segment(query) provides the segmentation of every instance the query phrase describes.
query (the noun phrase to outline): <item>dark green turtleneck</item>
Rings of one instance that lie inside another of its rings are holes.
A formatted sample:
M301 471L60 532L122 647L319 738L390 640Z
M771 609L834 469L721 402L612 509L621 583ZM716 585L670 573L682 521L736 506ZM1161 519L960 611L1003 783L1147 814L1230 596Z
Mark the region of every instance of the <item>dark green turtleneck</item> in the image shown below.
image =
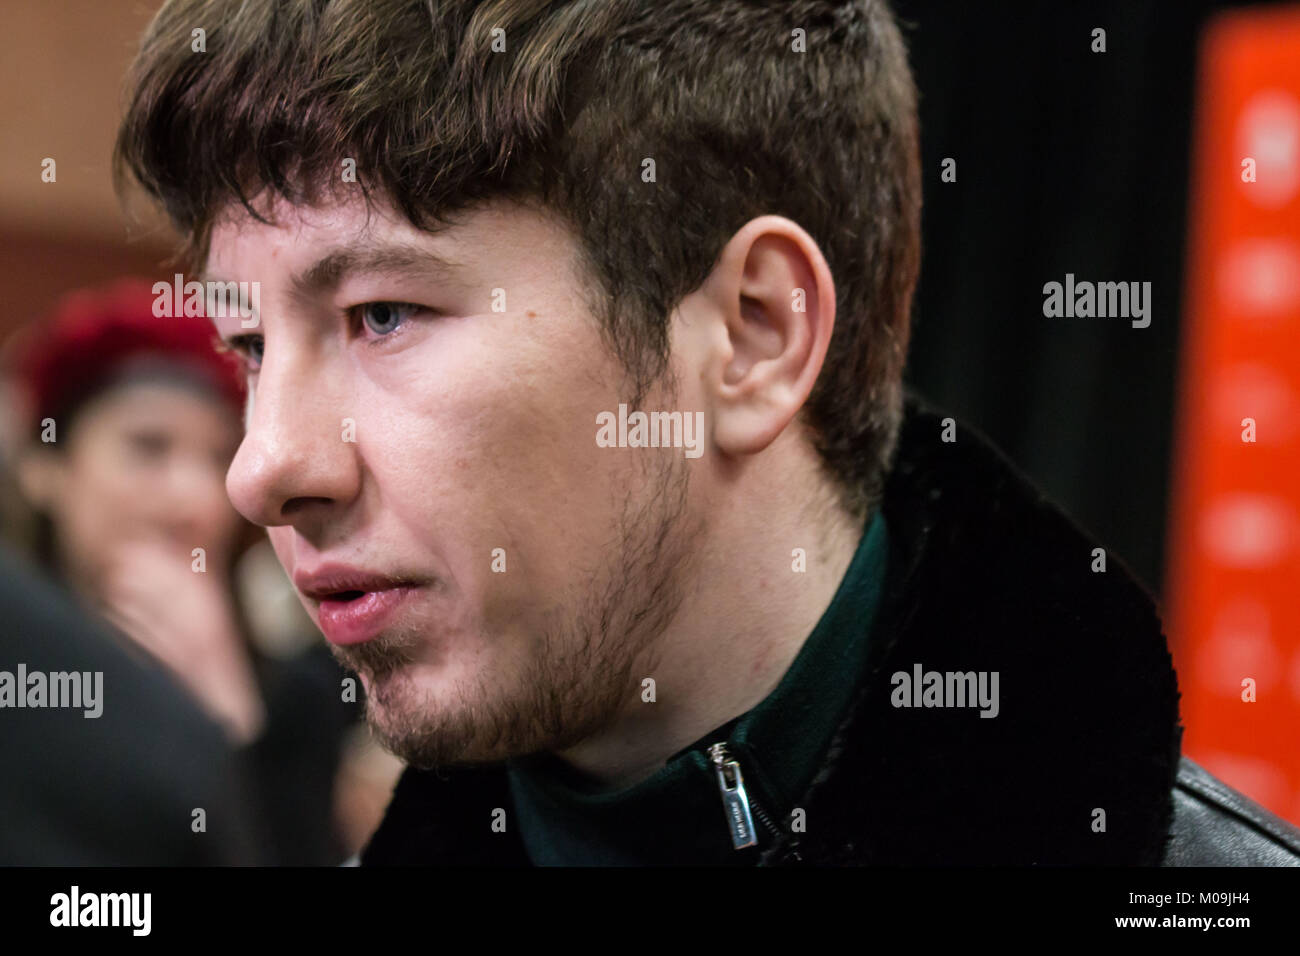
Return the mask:
M777 826L787 825L791 811L812 780L864 670L869 636L885 575L888 547L884 517L878 511L869 522L837 592L776 689L753 709L733 719L672 756L661 770L634 786L617 790L594 790L580 782L563 762L547 754L508 762L509 778L520 832L531 860L538 865L752 864L773 838L760 818L764 814ZM734 850L715 769L706 755L708 746L726 741L728 753L741 765L759 839L758 848Z

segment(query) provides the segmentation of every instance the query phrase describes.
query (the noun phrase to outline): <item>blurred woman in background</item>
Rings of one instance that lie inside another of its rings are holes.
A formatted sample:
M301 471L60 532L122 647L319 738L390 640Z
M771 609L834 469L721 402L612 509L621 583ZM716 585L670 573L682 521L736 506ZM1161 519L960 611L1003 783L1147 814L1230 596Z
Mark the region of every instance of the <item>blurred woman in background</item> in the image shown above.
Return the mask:
M45 321L25 330L12 355L24 440L14 456L18 484L38 515L32 545L36 558L135 645L163 664L246 754L268 845L268 863L338 864L353 848L340 841L333 798L344 734L361 712L340 690L344 675L318 640L286 659L261 654L251 637L234 583L235 564L253 535L225 496L225 473L242 437L243 375L236 361L215 349L215 333L206 317L156 316L151 283L122 279L110 287L73 293Z

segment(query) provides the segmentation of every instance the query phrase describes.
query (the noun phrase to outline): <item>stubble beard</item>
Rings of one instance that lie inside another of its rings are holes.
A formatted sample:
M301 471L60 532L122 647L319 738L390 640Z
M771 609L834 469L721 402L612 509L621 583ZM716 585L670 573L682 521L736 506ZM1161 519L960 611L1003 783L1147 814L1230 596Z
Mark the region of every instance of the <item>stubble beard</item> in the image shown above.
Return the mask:
M509 676L483 667L472 681L459 681L435 697L410 678L424 642L418 627L395 630L363 644L330 648L341 664L361 674L366 688L366 717L376 739L399 758L418 768L492 764L511 757L568 749L609 724L639 693L641 679L654 673L662 634L682 603L691 570L692 541L698 541L704 519L691 520L688 510L689 464L671 449L646 457L640 500L625 499L619 519L616 553L595 555L575 606L560 607L550 614L531 643L524 666Z

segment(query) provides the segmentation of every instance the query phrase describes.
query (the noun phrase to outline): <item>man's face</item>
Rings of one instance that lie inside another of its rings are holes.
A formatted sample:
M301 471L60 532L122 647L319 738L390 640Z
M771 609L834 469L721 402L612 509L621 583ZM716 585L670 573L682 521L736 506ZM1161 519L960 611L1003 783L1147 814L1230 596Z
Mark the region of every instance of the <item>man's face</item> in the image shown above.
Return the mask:
M536 213L506 203L482 207L434 236L356 202L307 209L276 206L274 227L233 211L214 231L206 273L212 279L260 282L260 325L242 329L240 317L213 319L223 340L248 336L254 362L245 437L227 475L227 490L238 511L267 528L275 551L337 657L364 680L371 724L387 746L416 765L487 761L573 745L638 702L638 683L655 655L655 640L679 603L694 533L682 449L601 448L596 442L597 415L630 400L622 367L609 352L583 299L574 241L567 230ZM328 565L341 565L410 586L364 594L304 595L308 576ZM673 396L660 387L644 404L673 409Z

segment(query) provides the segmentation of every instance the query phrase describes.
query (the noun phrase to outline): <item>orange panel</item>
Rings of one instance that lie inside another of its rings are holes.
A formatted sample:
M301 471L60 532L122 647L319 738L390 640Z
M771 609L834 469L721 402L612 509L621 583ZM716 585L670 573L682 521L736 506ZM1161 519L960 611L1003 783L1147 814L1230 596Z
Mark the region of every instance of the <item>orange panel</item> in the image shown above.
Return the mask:
M1280 815L1300 822L1300 6L1234 11L1213 20L1202 43L1189 227L1191 236L1171 522L1167 617L1182 689L1186 754Z

